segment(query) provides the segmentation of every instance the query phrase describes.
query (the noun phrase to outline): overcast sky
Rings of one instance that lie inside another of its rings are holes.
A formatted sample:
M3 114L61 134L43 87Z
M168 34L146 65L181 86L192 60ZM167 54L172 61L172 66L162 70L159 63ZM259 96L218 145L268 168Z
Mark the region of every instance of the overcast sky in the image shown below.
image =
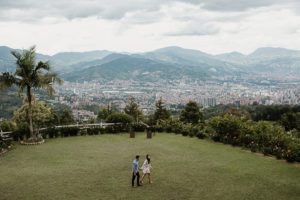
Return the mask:
M195 49L215 54L233 51L238 51L248 54L257 48L266 46L292 48L300 50L300 0L180 0L176 1L166 0L43 0L0 0L0 46L4 45L15 48L27 48L35 44L39 53L52 54L62 51L83 51L104 49L116 51L138 52L151 50L167 46L178 46Z

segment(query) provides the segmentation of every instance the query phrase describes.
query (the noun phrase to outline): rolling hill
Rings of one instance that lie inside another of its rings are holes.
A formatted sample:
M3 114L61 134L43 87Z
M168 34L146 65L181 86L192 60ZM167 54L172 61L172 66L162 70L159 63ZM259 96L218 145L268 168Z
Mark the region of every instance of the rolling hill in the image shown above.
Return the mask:
M125 54L112 52L104 50L84 52L66 52L58 53L52 56L40 54L37 54L37 60L49 60L54 70L58 72L65 80L72 81L83 81L102 80L106 81L120 79L125 79L155 81L162 79L179 79L185 77L193 79L206 79L247 74L258 74L262 73L278 75L300 74L300 51L292 50L281 48L266 47L258 49L249 55L245 55L238 52L234 52L216 55L207 54L198 50L186 49L174 46L170 46L152 51L138 54ZM10 52L15 49L3 46L0 49L0 71L14 71L15 66L13 57Z

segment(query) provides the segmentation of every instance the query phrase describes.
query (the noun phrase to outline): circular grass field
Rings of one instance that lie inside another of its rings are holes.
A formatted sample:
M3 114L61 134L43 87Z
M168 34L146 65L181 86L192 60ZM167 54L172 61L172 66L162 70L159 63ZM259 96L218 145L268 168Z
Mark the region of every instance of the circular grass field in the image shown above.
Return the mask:
M88 199L92 200L113 199L142 199L169 200L203 199L241 200L251 199L256 200L260 199L267 200L293 200L300 199L300 169L298 165L288 163L237 148L204 140L171 134L158 134L152 139L146 139L144 132L134 139L130 139L128 134L72 137L47 140L45 144L34 146L26 146L16 145L13 150L0 157L0 200L28 200L43 200ZM144 183L142 187L131 188L131 164L136 154L141 155L141 165L147 152L152 156L152 168L153 184Z

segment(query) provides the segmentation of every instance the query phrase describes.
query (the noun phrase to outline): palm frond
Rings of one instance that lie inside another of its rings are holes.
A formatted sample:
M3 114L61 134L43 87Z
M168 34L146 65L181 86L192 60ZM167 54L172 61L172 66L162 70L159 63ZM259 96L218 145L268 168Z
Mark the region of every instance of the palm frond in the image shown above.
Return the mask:
M1 74L0 77L0 89L4 89L10 87L15 84L18 84L18 81L16 77L12 74L8 72L5 72Z
M48 71L50 70L50 66L49 61L45 62L39 61L34 70L36 72L42 69Z

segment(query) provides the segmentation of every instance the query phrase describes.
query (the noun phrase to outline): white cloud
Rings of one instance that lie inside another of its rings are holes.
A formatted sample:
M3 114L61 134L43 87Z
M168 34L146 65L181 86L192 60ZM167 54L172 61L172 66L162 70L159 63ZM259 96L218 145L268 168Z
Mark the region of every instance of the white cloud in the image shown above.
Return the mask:
M171 45L176 45L188 48L193 48L213 53L221 53L236 50L247 53L261 46L279 46L289 48L300 49L300 28L299 3L292 0L283 1L273 0L234 1L230 0L219 1L215 0L179 0L175 2L170 0L142 0L138 1L130 0L79 0L70 2L66 0L54 1L18 0L13 1L7 0L0 0L0 45L5 45L17 48L26 48L36 43L38 51L52 54L59 51L84 51L98 49L104 49L120 51L145 51Z

